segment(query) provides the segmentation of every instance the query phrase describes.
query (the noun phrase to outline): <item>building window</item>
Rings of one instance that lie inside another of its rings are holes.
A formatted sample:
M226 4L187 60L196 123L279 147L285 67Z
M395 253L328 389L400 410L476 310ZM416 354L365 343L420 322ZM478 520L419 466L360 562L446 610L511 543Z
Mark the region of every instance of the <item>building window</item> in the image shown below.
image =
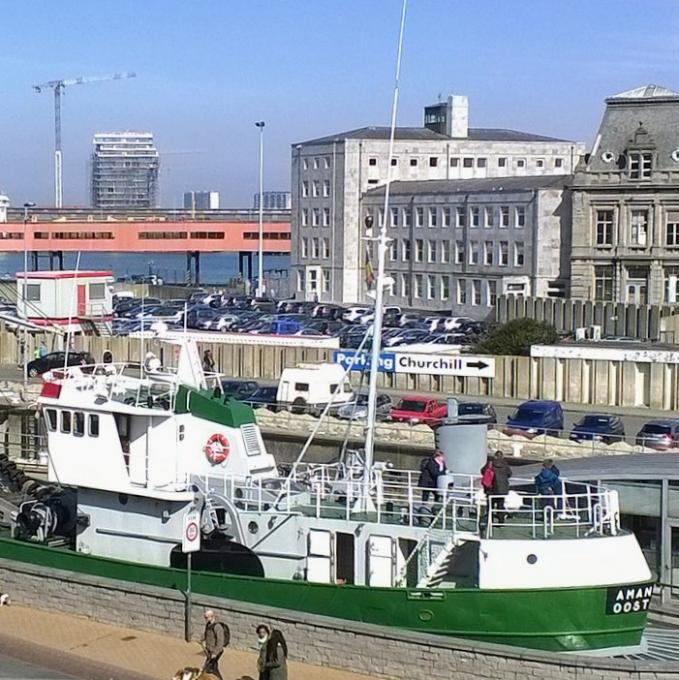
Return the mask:
M544 160L542 159L537 159L536 162L536 167L539 168L544 168Z
M630 226L630 245L633 247L645 247L647 244L648 218L648 210L632 210Z
M485 241L484 246L484 265L493 265L493 257L494 243L491 241Z
M415 285L414 298L423 298L423 275L419 274L415 274Z
M323 196L325 197L329 197L330 195L330 181L328 180L323 180L322 188L323 190Z
M500 206L500 227L505 228L509 227L510 217L510 212L508 206Z
M597 246L611 246L613 243L613 234L614 214L614 210L596 210L596 233L595 242Z
M312 226L319 226L320 222L320 210L318 209L313 209L312 214Z
M475 265L479 264L479 244L476 242L471 242L469 245L469 265Z
M523 228L525 225L526 216L526 212L525 207L520 206L515 208L515 228Z
M518 168L524 168L526 164L526 160L524 159L517 159L516 163Z
M89 300L104 300L106 296L106 284L102 283L89 283Z
M502 167L502 168L506 167L507 162L507 158L505 157L499 157L497 163L498 161L498 167Z
M314 157L313 162L313 169L319 169L319 159L318 157Z
M679 300L678 294L679 290L678 282L679 280L679 267L675 266L668 266L664 268L665 288L665 302L671 304L676 304Z
M436 298L436 277L433 275L427 275L427 296L430 300Z
M594 270L595 276L595 300L600 301L613 301L613 266L595 266Z
M666 227L666 246L675 248L679 246L679 212L675 212L673 213L668 213Z
M378 227L382 227L384 224L384 209L379 207L378 212Z
M392 274L387 274L389 281L387 285L385 291L388 295L392 296L397 293L396 288L396 277L394 273L390 273Z
M463 167L466 168L473 168L474 164L474 159L470 157L467 157L463 159Z
M326 156L325 158L324 156L324 168L326 169L330 169L330 157Z
M323 226L327 227L330 226L330 209L328 208L323 208Z
M478 168L486 168L487 166L487 159L485 158L478 158L476 164Z
M445 275L441 277L441 283L440 292L441 300L445 301L449 300L450 296L450 277Z
M472 305L477 306L481 304L481 280L472 280Z
M403 274L401 277L401 291L402 297L406 298L410 297L410 293L411 289L410 283L411 283L409 275Z
M455 158L450 158L450 167L455 167L455 168L459 167L459 158L453 157Z
M434 240L429 240L428 245L428 263L435 263L437 260L437 242Z
M391 166L397 166L397 158L391 158L390 162Z
M488 280L487 283L487 302L488 306L495 306L497 302L497 282L494 280Z
M524 265L525 255L525 248L523 242L516 242L514 245L514 266L518 267L522 267Z
M398 241L394 239L391 243L389 248L390 256L390 261L396 261L398 258Z
M430 208L429 211L429 227L437 227L438 223L438 212L437 208Z
M369 158L369 166L377 166L377 158L371 157L373 158Z
M302 197L308 197L309 195L309 182L305 179L302 183Z
M451 227L451 209L448 207L444 207L442 210L442 227Z
M392 227L396 227L398 226L398 222L399 210L397 207L393 207L391 208L390 209L390 226Z
M415 158L411 158L409 162L410 166L414 166L413 167L418 165L418 160Z
M308 238L304 237L303 237L301 241L301 258L305 260L308 256Z
M409 208L404 208L402 212L403 222L403 226L407 227L411 226L411 209Z
M297 273L297 290L301 292L305 291L305 272L302 270L298 270Z
M312 239L312 258L314 259L318 259L319 257L319 239L315 237L313 238Z
M499 266L508 266L508 261L509 245L507 241L501 241L499 245L499 263L498 261Z
M324 237L322 241L323 245L323 259L329 259L330 257L330 239L326 237Z
M652 170L652 153L640 153L630 153L628 161L628 170L630 179L650 179Z
M304 171L309 169L309 163L308 158L303 158L302 163Z
M554 162L556 168L562 168L563 166L563 159L561 158L556 158Z
M445 240L441 242L441 264L445 264L449 263L450 259L450 241Z
M424 221L424 208L420 207L416 207L416 222L415 226L418 227L423 227Z
M480 209L477 207L470 208L471 220L471 228L478 228L480 225Z
M416 243L415 262L423 262L424 258L424 243L423 239L416 239Z
M466 223L466 212L464 207L458 206L456 209L456 227L461 228L465 227Z
M409 239L403 239L402 257L402 261L406 262L410 261L411 257L411 243Z
M320 184L318 180L313 180L312 183L312 193L313 197L319 197L320 193Z
M464 241L455 241L455 264L462 264L464 260Z
M456 282L456 294L457 304L465 305L467 301L466 288L466 279L458 279Z
M301 217L302 226L308 226L309 219L308 214L308 210L309 209L306 208L302 209L302 219Z
M326 293L330 291L330 270L326 269L322 269L322 291Z
M485 228L492 228L494 225L494 207L485 207L485 222L484 224Z
M438 157L434 157L429 157L429 166L432 167L437 167L438 163Z

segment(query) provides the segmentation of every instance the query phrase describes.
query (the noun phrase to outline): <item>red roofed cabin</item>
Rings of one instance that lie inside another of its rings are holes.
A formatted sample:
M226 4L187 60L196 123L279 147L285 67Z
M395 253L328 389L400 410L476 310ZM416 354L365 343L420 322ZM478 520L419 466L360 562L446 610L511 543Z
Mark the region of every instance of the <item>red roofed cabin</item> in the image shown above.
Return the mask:
M83 331L82 319L94 319L110 321L112 317L112 296L111 285L114 279L111 271L38 271L25 273L17 272L17 305L18 315L38 325L57 325L66 330L71 317L71 331L76 332ZM26 289L24 297L24 284Z

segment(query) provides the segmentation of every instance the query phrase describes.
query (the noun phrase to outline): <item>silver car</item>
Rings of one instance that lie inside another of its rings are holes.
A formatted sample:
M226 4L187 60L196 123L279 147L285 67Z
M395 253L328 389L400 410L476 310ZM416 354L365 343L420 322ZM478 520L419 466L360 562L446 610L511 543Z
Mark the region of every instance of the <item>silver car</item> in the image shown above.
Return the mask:
M338 409L336 414L338 418L355 421L364 421L367 419L368 405L368 394L359 394L355 402L351 402L343 405ZM376 420L385 420L389 414L393 402L390 396L385 394L378 394L376 398Z

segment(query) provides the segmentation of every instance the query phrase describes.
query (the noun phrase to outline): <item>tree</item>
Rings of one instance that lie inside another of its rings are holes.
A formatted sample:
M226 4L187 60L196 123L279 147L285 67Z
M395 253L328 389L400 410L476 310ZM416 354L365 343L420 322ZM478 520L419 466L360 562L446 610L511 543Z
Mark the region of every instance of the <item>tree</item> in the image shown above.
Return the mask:
M527 318L521 318L509 322L495 329L482 341L477 346L478 351L496 355L529 355L531 346L535 344L555 344L558 340L558 335L556 329L546 322Z

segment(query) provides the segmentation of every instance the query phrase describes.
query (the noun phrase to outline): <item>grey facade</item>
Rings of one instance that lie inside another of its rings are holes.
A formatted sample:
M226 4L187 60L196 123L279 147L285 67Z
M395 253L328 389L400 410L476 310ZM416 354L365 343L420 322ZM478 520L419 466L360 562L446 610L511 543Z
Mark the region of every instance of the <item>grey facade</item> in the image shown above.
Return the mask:
M643 304L676 303L679 271L679 94L653 84L617 95L606 100L606 108L593 149L575 172L573 192L573 234L571 272L573 297L597 300Z
M392 183L391 187L387 223L390 242L386 259L386 272L393 280L387 303L404 307L449 310L456 314L485 318L499 295L546 297L563 297L567 292L568 254L561 244L570 240L570 175L473 180L436 180ZM362 214L373 216L373 224L379 228L384 219L384 186L367 192L362 201ZM305 250L314 249L314 244L302 243Z
M393 164L389 164L389 129L385 127L368 127L312 140L292 146L292 163L291 262L297 298L319 296L320 300L350 303L365 300L363 222L362 203L365 193L385 183L390 173L393 181L484 179L509 176L522 177L571 174L584 150L584 144L505 129L468 128L467 97L451 96L448 100L426 109L424 127L396 128ZM311 246L303 253L304 238L313 245L315 239L319 245L315 251Z
M119 133L99 133L94 135L91 165L91 206L99 208L152 208L156 206L159 166L159 156L151 133L141 132L123 132Z
M183 208L189 210L214 210L220 208L220 196L219 192L213 191L190 191L183 194Z
M291 192L287 191L263 191L263 209L280 210L289 210L291 206ZM253 199L253 206L255 210L259 208L260 197L259 193L255 193Z

